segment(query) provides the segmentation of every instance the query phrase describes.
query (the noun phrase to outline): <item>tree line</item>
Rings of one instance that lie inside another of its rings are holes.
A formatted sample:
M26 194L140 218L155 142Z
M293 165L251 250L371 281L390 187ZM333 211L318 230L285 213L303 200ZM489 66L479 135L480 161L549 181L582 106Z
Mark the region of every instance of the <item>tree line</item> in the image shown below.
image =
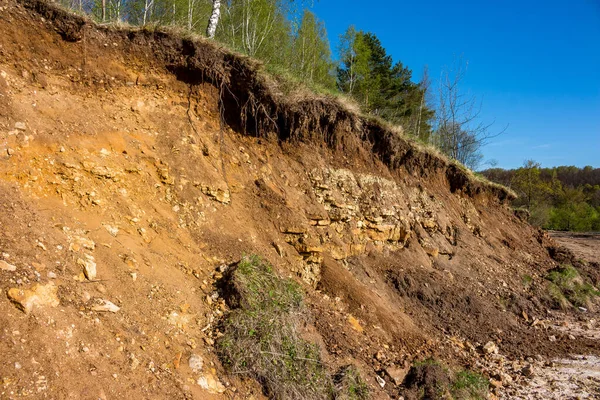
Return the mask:
M562 166L550 168L542 168L540 164L532 160L527 160L521 168L506 170L499 168L493 168L480 172L488 179L512 188L520 197L513 202L514 207L521 207L527 209L530 215L530 222L546 229L576 231L600 231L600 168L595 168L588 166L581 168L573 166Z
M284 71L316 90L349 96L359 105L362 111L396 125L401 125L406 134L420 141L437 147L441 152L473 169L482 162L481 147L500 132L491 133L490 126L481 122L479 115L481 105L476 98L463 91L462 86L466 71L466 63L459 62L452 68L445 69L437 83L433 85L426 68L420 81L415 82L412 71L400 61L394 62L376 35L350 26L342 36L336 54L332 54L324 22L307 7L307 0L58 0L65 6L82 13L86 13L100 23L126 23L142 26L179 26L214 39L237 51L262 60L270 71L276 73Z

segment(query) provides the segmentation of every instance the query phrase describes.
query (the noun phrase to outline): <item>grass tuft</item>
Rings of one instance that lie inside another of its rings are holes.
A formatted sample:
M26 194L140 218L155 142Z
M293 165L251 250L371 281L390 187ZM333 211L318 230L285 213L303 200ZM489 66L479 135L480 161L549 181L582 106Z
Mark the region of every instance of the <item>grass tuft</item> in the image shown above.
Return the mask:
M267 396L276 399L327 399L332 397L333 389L330 378L321 361L318 346L299 337L298 327L303 318L302 292L298 284L290 280L278 278L271 266L256 256L246 256L226 277L226 297L230 305L235 308L225 319L222 326L224 334L217 343L217 352L224 365L230 373L250 376L261 383Z
M571 305L578 307L589 307L595 297L600 296L600 292L592 285L584 280L579 273L577 269L570 265L565 265L554 269L549 272L546 278L550 282L548 285L548 294L554 302L559 308L566 309Z
M487 379L482 374L467 370L462 370L456 374L450 390L454 399L471 399L475 400L484 399L487 397L489 384Z

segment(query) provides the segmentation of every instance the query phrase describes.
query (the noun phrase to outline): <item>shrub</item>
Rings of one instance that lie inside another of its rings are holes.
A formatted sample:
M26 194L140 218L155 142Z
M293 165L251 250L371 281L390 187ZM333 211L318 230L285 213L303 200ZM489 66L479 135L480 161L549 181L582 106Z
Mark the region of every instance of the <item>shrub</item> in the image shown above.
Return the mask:
M565 265L551 270L545 278L551 282L548 286L548 291L551 298L558 304L560 308L568 308L570 304L580 307L588 307L593 299L597 296L600 296L600 292L590 284L584 281L577 269L570 265Z
M302 291L294 281L279 278L273 271L271 266L255 256L242 258L239 264L226 274L224 278L225 297L231 307L235 308L226 318L222 325L223 335L217 343L217 352L224 365L231 373L246 375L254 378L262 384L266 395L276 399L328 399L333 395L331 380L320 359L318 346L299 338L298 327L303 318Z

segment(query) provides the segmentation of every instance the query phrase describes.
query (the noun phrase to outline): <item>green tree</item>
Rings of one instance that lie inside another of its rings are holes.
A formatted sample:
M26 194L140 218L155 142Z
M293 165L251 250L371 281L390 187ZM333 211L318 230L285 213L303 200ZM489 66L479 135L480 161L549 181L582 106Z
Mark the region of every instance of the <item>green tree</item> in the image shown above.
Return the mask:
M250 56L258 58L269 64L277 64L284 65L290 48L291 23L285 16L285 2L274 0L230 0L222 3L222 13L220 22L217 28L216 39L228 44L233 48Z
M524 162L523 166L516 171L511 182L511 187L520 195L520 201L518 205L524 205L530 213L535 205L542 200L545 195L549 192L548 187L542 180L540 176L540 164L531 159Z
M333 64L331 60L331 54L324 24L316 18L312 12L305 10L303 16L300 26L293 40L292 48L293 60L291 67L305 82L317 83L328 88L335 88L335 81L332 74Z
M427 139L430 133L431 127L429 122L433 115L425 100L427 82L422 85L412 82L412 71L399 62L394 64L391 56L387 54L379 39L374 34L356 30L351 26L341 38L340 55L340 64L337 70L337 77L339 89L355 98L364 111L380 117L394 124L401 124L408 134L422 138Z

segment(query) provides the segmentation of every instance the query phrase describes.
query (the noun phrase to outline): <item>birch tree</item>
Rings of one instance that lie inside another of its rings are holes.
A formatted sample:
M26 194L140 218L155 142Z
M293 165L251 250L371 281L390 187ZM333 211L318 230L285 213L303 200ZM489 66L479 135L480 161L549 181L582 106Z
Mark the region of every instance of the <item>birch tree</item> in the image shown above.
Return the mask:
M332 73L333 65L329 45L325 28L323 23L317 19L312 12L305 10L298 30L294 38L292 46L293 62L291 67L303 80L331 88L335 87L335 81Z
M207 31L207 35L210 39L214 39L221 12L221 0L213 0L212 12L208 24Z

